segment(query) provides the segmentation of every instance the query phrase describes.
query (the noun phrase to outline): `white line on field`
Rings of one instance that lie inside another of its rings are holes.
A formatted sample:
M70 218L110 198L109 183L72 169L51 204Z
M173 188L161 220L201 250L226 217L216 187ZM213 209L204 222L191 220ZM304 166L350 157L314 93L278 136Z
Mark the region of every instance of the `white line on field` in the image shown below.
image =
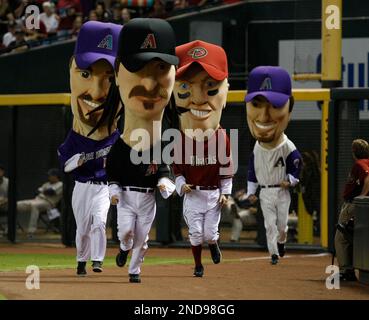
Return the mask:
M321 253L317 254L311 254L293 255L287 255L283 257L283 259L290 258L298 257L301 258L315 258L320 257L329 256L332 254L328 253ZM270 259L270 257L268 256L265 256L261 257L251 257L238 259L242 262L247 261L266 260Z

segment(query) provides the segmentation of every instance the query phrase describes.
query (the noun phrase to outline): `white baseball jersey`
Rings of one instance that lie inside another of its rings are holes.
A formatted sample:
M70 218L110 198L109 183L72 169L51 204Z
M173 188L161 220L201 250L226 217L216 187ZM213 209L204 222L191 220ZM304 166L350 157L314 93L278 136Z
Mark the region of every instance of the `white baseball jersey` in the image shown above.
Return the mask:
M297 184L301 166L301 156L293 142L288 139L286 135L284 135L282 143L272 149L267 149L262 147L259 142L256 142L253 152L249 162L248 173L248 181L254 182L264 186L273 185L279 185L283 180L287 180L293 185Z

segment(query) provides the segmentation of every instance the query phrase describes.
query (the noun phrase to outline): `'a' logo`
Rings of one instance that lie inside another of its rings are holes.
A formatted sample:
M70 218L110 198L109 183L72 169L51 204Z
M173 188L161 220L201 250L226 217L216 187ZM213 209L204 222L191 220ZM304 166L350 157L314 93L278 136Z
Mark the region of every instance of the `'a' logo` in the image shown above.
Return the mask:
M285 165L284 161L282 157L280 157L274 166L275 167L284 167Z
M157 48L156 41L154 34L151 33L146 36L146 37L140 48L143 49L155 49Z
M199 59L204 57L207 56L208 52L205 48L201 47L194 47L186 53L194 59Z
M146 171L145 176L148 176L156 174L158 170L158 164L153 160L148 167Z
M99 48L103 48L105 49L112 50L113 48L113 39L112 35L108 35L103 38L98 45Z
M266 90L264 91L272 90L272 87L271 78L267 77L267 79L266 77L260 87L260 89L261 91Z

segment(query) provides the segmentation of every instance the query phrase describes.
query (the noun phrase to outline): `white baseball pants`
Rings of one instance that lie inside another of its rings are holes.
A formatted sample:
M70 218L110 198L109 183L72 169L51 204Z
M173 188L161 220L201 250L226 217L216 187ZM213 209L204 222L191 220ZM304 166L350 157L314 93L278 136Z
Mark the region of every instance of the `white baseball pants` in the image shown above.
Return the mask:
M264 223L266 230L267 244L270 255L276 254L277 255L279 254L278 249L277 242L281 243L285 243L287 239L288 225L288 216L291 199L289 190L284 189L280 188L262 188L260 192L260 203L264 218Z
M140 268L144 260L145 254L148 248L147 242L149 238L148 234L155 217L156 211L155 193L143 193L135 191L121 191L119 197L119 202L117 205L118 227L118 237L120 240L120 248L125 251L132 250L130 263L128 270L129 274L140 274L141 270Z
M189 238L192 246L197 246L202 244L203 242L214 243L219 239L219 225L221 214L221 208L218 202L220 193L218 188L217 190L193 190L189 193L185 194L183 205L183 209L184 219L189 229Z
M46 211L52 208L52 205L47 200L36 197L35 199L23 200L17 202L17 211L20 213L29 212L30 214L30 218L28 228L28 233L32 233L36 232L38 224L39 214L40 212L45 211Z
M87 261L90 259L93 261L103 261L105 256L107 243L106 234L106 224L107 216L110 205L108 185L98 185L86 183L81 183L76 181L72 197L72 206L77 226L76 235L77 261Z

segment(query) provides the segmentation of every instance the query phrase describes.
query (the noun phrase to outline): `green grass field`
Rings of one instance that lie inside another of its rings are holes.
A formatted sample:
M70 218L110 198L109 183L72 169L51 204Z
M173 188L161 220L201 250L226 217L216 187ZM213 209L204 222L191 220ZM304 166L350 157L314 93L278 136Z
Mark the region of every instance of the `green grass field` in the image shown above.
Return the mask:
M28 265L36 265L42 269L60 269L75 268L76 264L75 255L49 254L30 254L0 253L0 272L19 271L24 271ZM190 257L185 259L172 257L171 258L155 257L145 257L145 265L153 265L176 264L193 264L193 259ZM107 257L104 261L104 266L115 266L115 257ZM204 263L210 261L209 259L204 259Z

